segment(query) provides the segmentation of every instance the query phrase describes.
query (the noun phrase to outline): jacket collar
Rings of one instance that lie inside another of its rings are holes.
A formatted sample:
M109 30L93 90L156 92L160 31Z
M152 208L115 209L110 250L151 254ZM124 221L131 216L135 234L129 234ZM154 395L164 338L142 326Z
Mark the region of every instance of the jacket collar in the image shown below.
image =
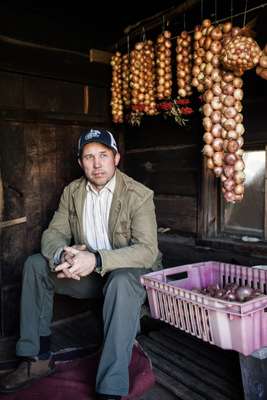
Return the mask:
M115 229L122 206L122 194L124 193L127 188L127 183L125 180L125 175L117 169L116 172L116 184L111 206L109 217L108 231L110 243L112 244L113 240L112 239L113 233Z
M84 176L78 181L78 183L73 193L74 204L76 211L78 219L79 227L79 235L81 239L81 243L85 243L85 239L83 229L83 223L82 225L83 217L83 212L84 204L86 196L86 186L87 182Z
M112 243L112 235L115 229L116 224L122 207L122 195L125 191L132 180L132 179L120 171L121 170L116 169L116 184L114 192L109 216L109 220L108 231L110 243ZM83 244L85 240L82 224L83 218L83 209L87 191L86 192L86 187L87 181L85 177L81 177L73 193L74 203L79 222L80 236Z

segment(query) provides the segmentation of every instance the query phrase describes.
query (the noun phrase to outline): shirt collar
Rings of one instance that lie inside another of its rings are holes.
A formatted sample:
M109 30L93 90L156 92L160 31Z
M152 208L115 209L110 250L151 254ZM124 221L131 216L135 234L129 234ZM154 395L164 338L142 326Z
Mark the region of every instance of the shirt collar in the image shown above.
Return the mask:
M113 176L105 186L98 192L97 192L89 181L87 181L86 188L87 191L91 191L97 194L99 194L106 189L107 190L111 192L113 194L115 189L116 181L116 172Z

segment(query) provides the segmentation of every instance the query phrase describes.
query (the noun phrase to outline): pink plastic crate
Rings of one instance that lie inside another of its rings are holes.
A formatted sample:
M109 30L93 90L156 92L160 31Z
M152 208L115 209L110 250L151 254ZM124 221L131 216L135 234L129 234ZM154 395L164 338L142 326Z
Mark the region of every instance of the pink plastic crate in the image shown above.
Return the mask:
M262 296L244 303L226 301L193 292L193 288L205 288L210 285L219 284L222 288L228 283L235 282L239 284L261 289L266 295L267 271L259 269L212 261L169 268L141 276L141 282L146 288L152 317L166 322L199 338L225 349L231 349L247 355L258 349L267 345L267 296Z

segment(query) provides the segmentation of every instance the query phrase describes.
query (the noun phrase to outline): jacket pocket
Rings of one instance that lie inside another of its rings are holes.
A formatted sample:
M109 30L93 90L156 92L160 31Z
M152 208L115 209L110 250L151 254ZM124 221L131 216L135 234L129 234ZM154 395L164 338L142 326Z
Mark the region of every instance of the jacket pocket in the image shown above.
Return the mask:
M127 238L130 238L130 227L128 221L119 221L114 233L117 235L123 236Z

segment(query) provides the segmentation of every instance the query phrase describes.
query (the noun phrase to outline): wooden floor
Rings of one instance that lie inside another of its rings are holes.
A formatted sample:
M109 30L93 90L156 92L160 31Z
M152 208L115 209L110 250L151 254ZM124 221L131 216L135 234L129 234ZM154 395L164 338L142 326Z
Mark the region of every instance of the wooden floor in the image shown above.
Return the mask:
M156 383L152 389L138 399L141 400L243 400L243 395L239 365L238 353L222 350L215 346L203 342L186 333L145 316L141 319L142 332L137 338L142 347L151 359L156 376ZM95 312L89 311L75 317L67 318L63 321L53 322L53 339L52 348L58 358L62 357L72 349L76 351L77 357L77 349L81 349L81 355L84 350L89 354L95 352L101 344L101 323ZM11 367L15 364L15 338L0 340L0 368Z
M138 337L138 341L149 355L152 361L157 380L156 387L151 390L151 392L142 397L142 400L150 400L155 399L159 390L164 392L164 396L160 399L169 400L173 399L188 400L243 400L243 392L240 371L238 353L230 351L223 350L213 345L208 344L194 337L168 325L162 324L159 330L152 330L143 334Z

